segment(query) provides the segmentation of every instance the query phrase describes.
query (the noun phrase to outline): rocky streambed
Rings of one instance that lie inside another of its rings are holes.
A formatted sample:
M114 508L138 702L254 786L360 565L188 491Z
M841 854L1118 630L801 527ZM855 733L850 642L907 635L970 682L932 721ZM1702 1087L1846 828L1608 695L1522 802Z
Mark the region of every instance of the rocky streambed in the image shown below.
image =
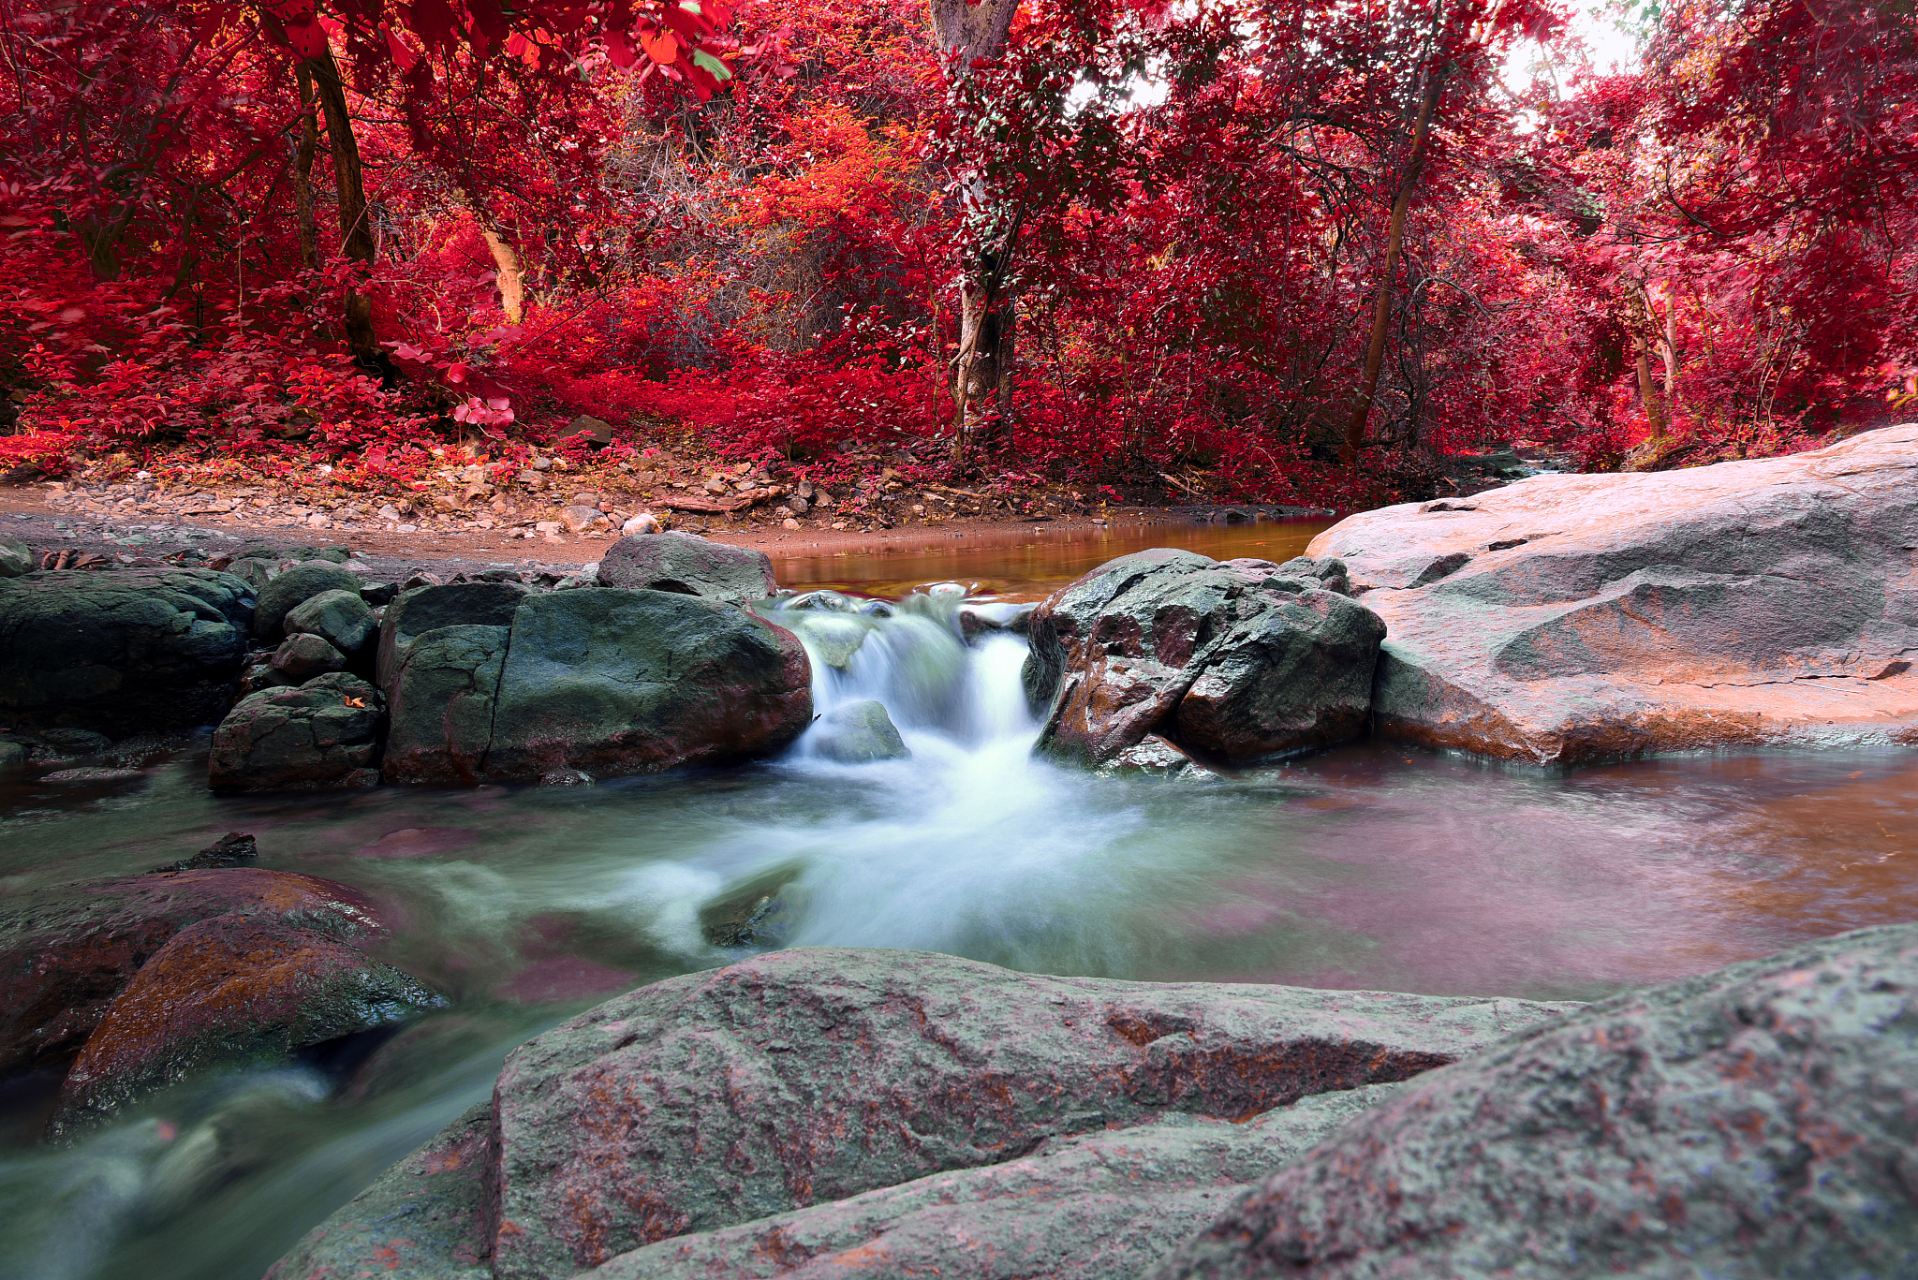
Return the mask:
M1035 946L1087 886L1145 920L1151 902L1207 921L1212 968L1355 980L1367 962L1271 965L1272 945L1326 936L1296 899L1236 926L1262 889L1180 887L1233 864L1244 820L1321 803L1343 744L1399 740L1554 767L1705 748L1901 749L1918 737L1909 654L1918 651L1918 428L1889 428L1810 455L1645 477L1539 477L1467 499L1355 516L1283 563L1152 550L1107 563L1032 608L971 599L957 586L885 601L779 590L764 556L671 533L618 542L588 576L540 583L508 571L383 583L336 555L268 549L215 569L35 570L31 548L9 549L0 590L0 763L41 785L133 787L196 726L215 721L198 804L273 808L439 787L480 797L514 785L618 807L620 780L670 776L653 809L798 777L835 812L831 846L802 820L736 830L718 875L682 861L648 874L652 916L623 925L651 958L600 966L597 988L692 968L599 1006L513 1052L489 1101L395 1169L282 1261L276 1275L981 1274L1579 1274L1696 1266L1729 1274L1902 1274L1918 1238L1900 1159L1918 1073L1904 993L1917 938L1894 925L1583 1008L1507 998L1542 984L1415 966L1428 997L1289 986L1169 985L1032 977L932 951L1075 972L1166 970L1086 920ZM50 1140L84 1147L195 1082L282 1064L349 1091L381 1044L466 1007L460 961L409 944L421 903L266 861L241 837L65 885L36 865L0 903L5 1070L56 1085L38 1115ZM487 838L409 826L363 847L431 859ZM1636 968L1642 979L1714 968L1678 926ZM1892 895L1732 949L1881 920ZM1676 903L1652 874L1602 891L1650 919ZM1854 857L1895 878L1898 837L1881 822L1888 848ZM1516 832L1509 865L1528 841L1579 845L1551 827ZM1403 886L1348 889L1375 915ZM923 952L822 950L830 942L922 945ZM888 882L918 867L913 899Z

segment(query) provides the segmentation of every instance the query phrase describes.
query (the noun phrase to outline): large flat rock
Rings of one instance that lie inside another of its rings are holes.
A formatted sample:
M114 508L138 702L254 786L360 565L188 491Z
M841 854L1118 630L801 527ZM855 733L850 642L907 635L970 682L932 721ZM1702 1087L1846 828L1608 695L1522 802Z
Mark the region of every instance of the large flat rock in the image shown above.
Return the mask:
M1033 976L938 954L804 947L653 985L607 1002L520 1048L509 1059L495 1088L494 1269L500 1280L553 1280L671 1237L725 1228L946 1172L983 1168L1027 1156L1045 1143L1178 1117L1241 1122L1315 1094L1401 1080L1456 1059L1567 1006L1247 985L1155 984Z
M1511 759L1567 764L1658 751L1737 746L1918 744L1918 424L1872 431L1812 453L1654 474L1541 476L1465 499L1390 507L1351 517L1315 538L1307 554L1342 559L1359 596L1387 625L1374 691L1374 728L1385 735Z
M1180 1250L1154 1280L1257 1278L1452 1280L1456 1277L1758 1277L1787 1280L1918 1276L1918 925L1858 931L1667 986L1622 995L1525 1032L1473 1060L1431 1073L1268 1180Z

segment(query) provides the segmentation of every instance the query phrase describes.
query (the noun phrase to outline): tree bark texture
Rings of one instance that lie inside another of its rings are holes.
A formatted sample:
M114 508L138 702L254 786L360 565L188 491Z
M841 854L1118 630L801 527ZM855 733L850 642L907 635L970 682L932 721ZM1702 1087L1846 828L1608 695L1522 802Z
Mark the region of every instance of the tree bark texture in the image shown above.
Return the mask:
M521 324L524 316L524 279L518 251L497 228L482 220L482 233L495 263L496 271L496 282L506 320L511 325Z
M320 264L317 222L311 177L313 163L317 150L319 132L313 77L304 62L295 68L302 107L300 135L294 147L291 168L291 185L295 203L297 230L302 265L310 270L317 270Z
M1399 261L1410 202L1424 165L1431 122L1436 112L1442 90L1444 67L1435 64L1427 73L1405 172L1395 196L1389 220L1386 253L1377 290L1373 319L1358 396L1345 433L1344 452L1348 460L1354 458L1363 441L1375 397L1390 324L1392 301L1392 283Z
M1646 415L1653 439L1666 437L1669 427L1665 407L1655 383L1650 361L1651 336L1653 323L1647 294L1643 284L1634 282L1626 287L1626 299L1634 348L1637 384L1642 408Z
M309 74L324 115L336 185L342 254L348 259L370 265L375 261L376 251L364 189L362 167L338 65L329 47L300 65ZM347 290L343 315L348 345L358 363L369 372L384 372L386 367L372 321L370 299L356 288Z

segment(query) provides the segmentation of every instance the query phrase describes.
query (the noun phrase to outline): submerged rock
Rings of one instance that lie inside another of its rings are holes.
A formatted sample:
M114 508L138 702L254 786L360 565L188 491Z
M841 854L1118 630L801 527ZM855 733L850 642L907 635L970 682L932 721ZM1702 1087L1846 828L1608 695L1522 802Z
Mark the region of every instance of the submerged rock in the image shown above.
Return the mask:
M1289 577L1281 571L1225 565L1193 552L1158 548L1114 559L1051 596L1031 614L1025 684L1032 701L1048 708L1038 747L1052 755L1094 764L1112 761L1153 733L1224 760L1240 761L1348 740L1367 729L1374 667L1384 628L1376 616L1301 569Z
M39 1064L58 1065L77 1052L116 995L142 965L186 924L233 912L289 921L341 938L360 937L380 927L370 902L356 891L330 881L291 872L240 868L151 874L14 895L0 902L0 1074Z
M822 716L812 729L811 745L819 755L839 763L858 764L910 758L913 753L906 746L882 703L876 700L865 700L841 705Z
M191 857L158 867L147 874L166 874L184 871L236 867L246 865L256 861L259 855L257 840L252 834L233 832Z
M775 945L783 940L783 931L776 922L785 903L782 895L805 871L801 864L786 864L754 876L743 884L733 887L702 908L699 914L701 934L709 944L722 947L759 946Z
M298 687L274 688L251 694L233 707L214 733L209 761L209 783L216 791L358 786L376 783L383 701L377 690L351 674L336 672L320 676Z
M186 925L152 955L111 1003L66 1077L51 1132L71 1133L108 1116L138 1098L203 1070L290 1059L296 1052L391 1023L445 1002L406 973L372 960L352 945L288 922L246 914L226 914Z
M1689 980L1614 997L1417 1081L1397 1099L1357 1120L1307 1158L1273 1175L1153 1274L1160 1280L1208 1277L1705 1276L1825 1277L1918 1275L1918 1202L1913 1152L1918 1146L1918 925L1858 931Z
M48 570L0 580L0 716L19 727L79 727L116 735L193 727L218 718L225 707L233 680L244 657L254 610L252 589L240 579L216 572L184 569L126 569L107 572Z
M1650 752L1769 744L1846 745L1918 742L1918 424L1862 433L1829 448L1785 457L1645 474L1537 476L1463 500L1391 507L1350 517L1312 541L1310 554L1342 558L1364 600L1391 629L1380 658L1375 709L1378 732L1427 744L1540 763L1574 763Z
M763 552L711 542L696 535L680 532L662 532L620 539L602 558L596 580L604 586L634 589L643 588L744 604L769 599L778 590L769 557Z

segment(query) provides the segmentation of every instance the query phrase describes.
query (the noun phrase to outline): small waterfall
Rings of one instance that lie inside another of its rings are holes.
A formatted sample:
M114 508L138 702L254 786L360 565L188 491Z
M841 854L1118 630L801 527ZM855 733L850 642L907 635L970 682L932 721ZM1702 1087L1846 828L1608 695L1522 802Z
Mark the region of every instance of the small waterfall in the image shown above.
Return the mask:
M820 589L784 599L766 612L771 620L797 634L812 660L815 715L823 717L846 705L870 700L880 702L909 747L930 736L945 740L933 748L938 755L954 746L974 751L1020 739L1028 749L1038 727L1022 690L1021 671L1027 649L1024 638L1006 629L1023 607L970 599L960 584L942 582L893 603ZM817 758L818 723L794 749L798 758Z

